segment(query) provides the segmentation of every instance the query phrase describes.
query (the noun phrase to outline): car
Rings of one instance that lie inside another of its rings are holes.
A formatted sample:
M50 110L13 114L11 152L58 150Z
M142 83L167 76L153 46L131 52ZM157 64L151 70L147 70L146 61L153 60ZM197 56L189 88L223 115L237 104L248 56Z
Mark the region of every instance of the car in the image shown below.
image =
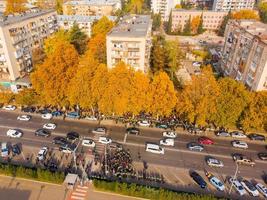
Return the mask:
M250 140L256 140L261 141L265 141L265 136L264 135L252 133L253 134L249 134L248 137Z
M23 112L30 113L34 113L36 109L35 107L24 107L20 110Z
M44 146L46 147L42 147L39 151L37 157L38 160L41 161L45 159L48 151L48 147Z
M255 186L250 182L249 181L244 179L244 180L241 181L242 186L243 186L250 195L254 197L258 197L259 195L259 193Z
M73 131L68 133L67 133L66 137L68 141L69 140L74 141L79 139L80 138L79 133Z
M100 136L99 138L99 142L103 144L108 144L112 142L112 139L104 136Z
M162 132L163 137L172 138L176 138L177 137L177 133L173 131L166 131Z
M150 125L150 123L146 120L140 120L142 121L138 121L138 125L144 127L149 127Z
M50 120L51 118L52 120L53 115L50 113L44 113L46 114L42 114L41 117L41 118Z
M164 148L160 147L158 144L150 143L146 143L146 151L149 152L159 154L164 154L165 153Z
M230 133L231 137L236 138L246 138L247 136L243 133L236 131Z
M237 140L235 140L231 142L232 146L237 148L246 149L248 148L248 144L246 142Z
M76 151L77 145L75 144L67 144L63 145L59 147L59 151L62 151L64 153L72 153Z
M76 119L74 118L79 118L80 116L78 112L70 112L66 114L66 117L72 118Z
M101 134L106 134L107 130L105 127L97 127L93 129L92 132L92 133Z
M195 142L191 142L187 144L187 148L190 150L195 151L199 151L200 152L204 150L204 149L203 145L201 145Z
M234 153L232 156L234 161L238 164L240 164L249 165L253 167L255 164L256 163L251 160L253 159L248 158L245 156L239 153Z
M259 159L263 160L267 160L267 152L262 152L258 153L258 155Z
M57 171L58 169L58 167L56 163L52 162L51 161L48 165L48 167L49 171L53 173Z
M225 187L223 183L216 177L212 174L208 172L205 173L209 181L216 189L220 191L224 191L225 189Z
M97 121L98 120L97 117L93 116L86 116L85 119L88 120L93 121Z
M195 67L200 67L201 66L201 62L195 61L191 64Z
M90 147L94 148L95 146L95 142L91 139L87 138L83 138L82 142L82 146L89 147Z
M3 158L7 158L9 155L9 150L8 146L6 142L2 142L1 145L1 157Z
M213 157L208 156L207 158L206 156L206 162L209 166L214 167L220 167L220 168L224 167L224 166L223 162Z
M226 131L217 131L216 134L216 136L228 137L231 135Z
M194 171L190 173L191 178L203 189L205 189L207 187L207 183L205 181L197 172Z
M111 142L113 143L109 143L108 146L110 149L120 150L124 149L123 148L122 144L121 144L117 142Z
M258 191L266 198L267 198L267 187L260 183L257 183L255 186Z
M4 105L2 109L10 111L12 111L16 110L16 106L12 105L6 105L5 107Z
M161 139L159 143L161 144L159 145L170 146L174 146L174 139L172 138L163 138L165 139Z
M233 187L240 196L242 196L246 194L246 191L240 182L236 179L234 180L231 176L228 180L229 184L232 185L233 185Z
M156 123L156 128L167 129L170 127L166 124L160 123Z
M13 156L18 155L22 154L21 153L21 148L19 144L15 144L12 146L12 150Z
M49 137L51 134L48 130L44 129L39 129L35 131L35 136L38 136Z
M43 114L47 114L47 113L51 114L53 112L47 108L43 108L45 109L40 109L36 111L36 113Z
M66 138L60 136L56 136L53 140L52 143L55 144L60 145L64 145L68 144L68 142Z
M21 136L23 135L22 131L14 129L9 129L6 134L7 134L8 137L17 138L23 137Z
M203 136L198 138L198 142L201 144L211 145L214 144L214 141L211 139L207 137Z
M31 117L30 115L19 115L17 118L17 120L24 121L28 121L32 118Z
M47 123L43 125L43 127L44 129L53 130L56 128L56 124L52 123Z
M63 114L63 112L61 111L54 111L50 114L52 114L52 116L59 117L57 116L62 116Z
M140 129L139 129L135 127L130 127L126 129L126 132L129 134L139 135L140 133Z

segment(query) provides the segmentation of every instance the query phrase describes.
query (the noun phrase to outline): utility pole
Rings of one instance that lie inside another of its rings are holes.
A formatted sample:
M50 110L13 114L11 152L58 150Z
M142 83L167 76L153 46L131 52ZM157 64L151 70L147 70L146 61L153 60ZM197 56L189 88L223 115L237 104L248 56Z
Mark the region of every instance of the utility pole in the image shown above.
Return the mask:
M235 172L231 185L229 192L229 196L231 193L232 188L233 184L233 181L237 180L236 179L236 178L238 171L238 166L239 166L236 162L236 168Z
M107 169L107 153L106 144L105 147L105 155L104 153L105 157L104 160L105 158L105 174L106 176L108 172Z

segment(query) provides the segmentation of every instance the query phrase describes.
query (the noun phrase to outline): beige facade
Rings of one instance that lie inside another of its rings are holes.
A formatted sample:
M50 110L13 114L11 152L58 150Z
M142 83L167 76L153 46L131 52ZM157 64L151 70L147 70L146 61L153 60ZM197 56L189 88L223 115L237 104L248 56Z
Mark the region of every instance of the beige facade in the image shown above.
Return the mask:
M42 47L44 39L46 38L57 30L56 12L52 10L45 11L41 11L29 12L25 14L21 15L11 16L7 18L3 18L0 24L0 81L14 81L22 77L28 73L32 70L32 52L34 48Z
M63 4L63 14L66 15L73 15L92 16L99 16L97 15L103 16L107 16L114 15L112 14L116 12L115 11L121 8L121 1L119 0L83 0L79 1L69 1Z
M225 41L221 66L224 74L244 83L247 87L254 91L267 90L267 29L267 25L260 22L255 21L251 20L230 20L227 25L225 32Z
M217 30L220 26L223 19L227 14L227 12L204 11L198 10L191 10L177 9L173 9L172 12L172 31L176 31L178 30L182 31L186 23L188 22L189 18L191 18L191 22L194 17L201 16L202 14L203 20L203 28L209 30Z
M107 36L107 64L109 68L111 68L121 61L131 66L136 70L139 70L145 73L148 72L149 66L150 53L151 45L151 35L152 21L149 15L132 15L130 16L125 16L123 20L115 27L111 31Z

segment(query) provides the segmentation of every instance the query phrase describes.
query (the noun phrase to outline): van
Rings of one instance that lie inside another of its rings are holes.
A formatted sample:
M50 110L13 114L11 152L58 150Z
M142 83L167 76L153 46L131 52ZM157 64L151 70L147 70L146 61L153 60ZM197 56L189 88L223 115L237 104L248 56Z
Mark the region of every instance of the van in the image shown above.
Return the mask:
M146 145L146 151L153 153L162 154L164 154L164 148L163 148L156 144L148 143Z
M1 157L6 158L8 157L9 153L8 146L7 148L7 143L2 143L1 146Z

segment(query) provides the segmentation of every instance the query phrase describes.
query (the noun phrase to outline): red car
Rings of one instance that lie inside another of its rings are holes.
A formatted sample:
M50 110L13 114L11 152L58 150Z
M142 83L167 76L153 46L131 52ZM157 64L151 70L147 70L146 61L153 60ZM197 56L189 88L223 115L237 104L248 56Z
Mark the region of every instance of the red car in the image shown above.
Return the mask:
M207 137L203 137L205 136L198 138L198 142L201 144L204 144L209 145L214 144L214 141L211 139Z

